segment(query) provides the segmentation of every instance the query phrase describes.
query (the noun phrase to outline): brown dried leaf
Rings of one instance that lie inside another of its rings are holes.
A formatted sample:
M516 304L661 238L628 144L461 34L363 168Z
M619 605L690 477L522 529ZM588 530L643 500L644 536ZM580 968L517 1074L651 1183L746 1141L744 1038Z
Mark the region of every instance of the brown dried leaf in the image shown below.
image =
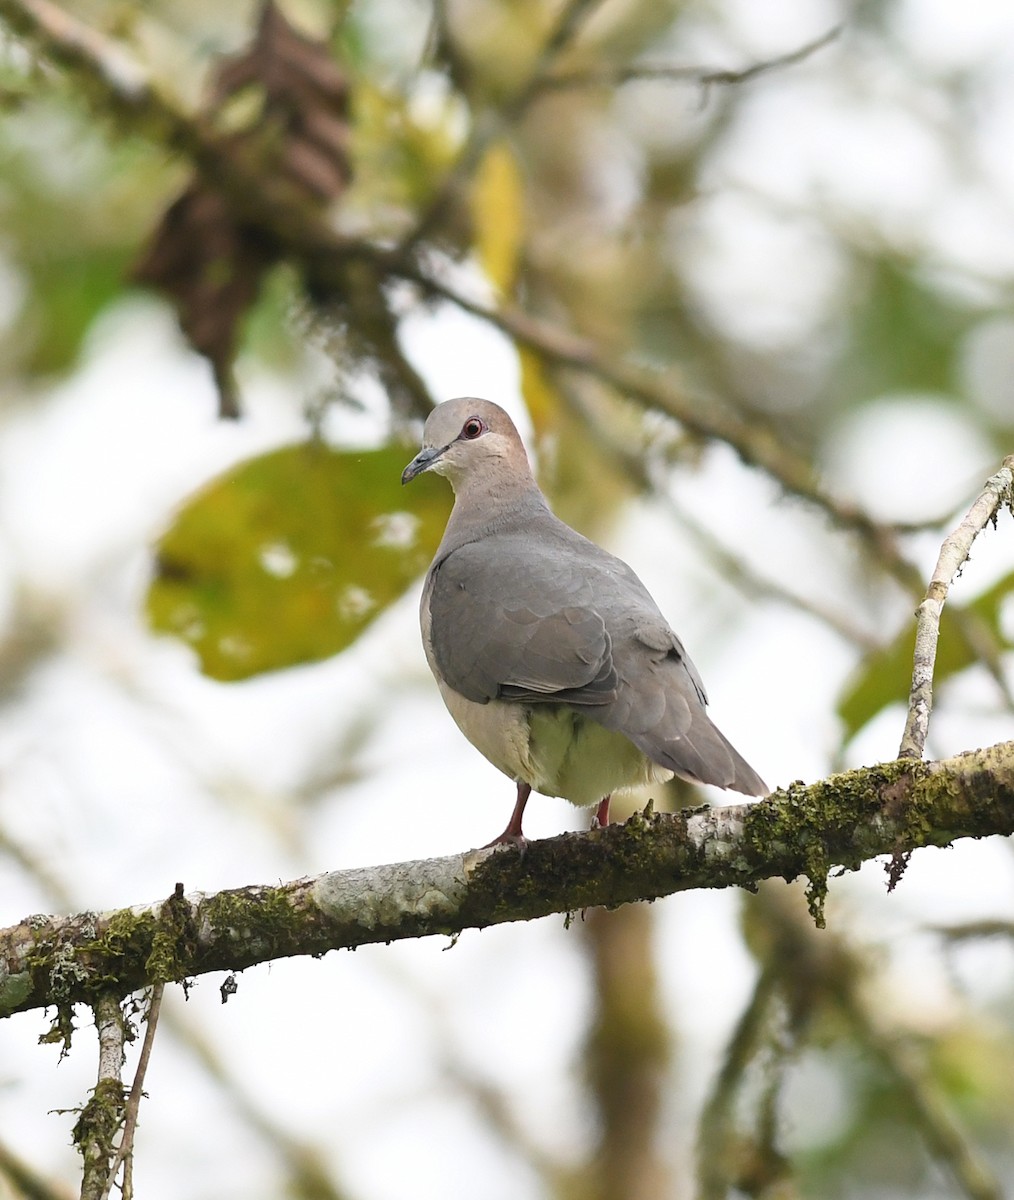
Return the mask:
M211 362L218 391L220 417L239 417L239 405L231 369L240 322L258 294L262 275L275 257L268 243L257 231L234 222L225 197L196 181L166 210L146 253L133 269L134 280L163 290L175 303L182 328L192 346Z
M264 5L257 33L249 51L224 61L217 69L212 92L212 105L220 106L248 87L257 87L262 93L261 109L248 132L276 151L277 163L293 183L321 201L335 201L350 181L347 80L323 45L300 34L288 22L272 1Z
M271 0L263 6L256 35L248 51L223 61L216 70L206 111L212 115L246 89L257 89L260 102L245 126L221 139L221 155L255 153L262 170L282 177L313 206L336 201L350 180L347 82L325 47L295 31ZM268 231L261 231L234 215L228 197L196 175L180 197L166 210L148 248L133 270L134 279L162 291L174 301L182 327L192 346L210 360L214 371L222 416L238 416L239 408L231 370L240 324L257 296L263 275L278 256Z

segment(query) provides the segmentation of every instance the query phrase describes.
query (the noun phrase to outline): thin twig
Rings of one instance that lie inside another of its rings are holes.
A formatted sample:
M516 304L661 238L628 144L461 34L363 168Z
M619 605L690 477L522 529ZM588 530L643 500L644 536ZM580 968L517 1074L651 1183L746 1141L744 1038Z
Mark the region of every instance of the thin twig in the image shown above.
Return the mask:
M124 1166L123 1200L129 1200L129 1189L127 1185L129 1159L132 1155L133 1145L144 1081L153 1045L164 989L164 983L158 982L153 985L148 1010L145 1034L132 1086L127 1100L122 1135L99 1200L105 1200L110 1194L120 1167Z
M933 701L933 678L941 615L950 585L969 556L972 543L988 522L995 522L999 510L1014 504L1014 454L1004 459L1001 469L987 480L982 491L956 529L944 541L924 599L917 609L916 642L908 714L898 757L919 759L923 755Z
M558 90L598 86L615 87L632 82L657 80L695 84L706 88L715 85L737 85L778 69L799 63L837 39L844 26L836 25L821 36L791 51L737 70L643 63L617 67L605 67L547 74L539 85L541 90Z

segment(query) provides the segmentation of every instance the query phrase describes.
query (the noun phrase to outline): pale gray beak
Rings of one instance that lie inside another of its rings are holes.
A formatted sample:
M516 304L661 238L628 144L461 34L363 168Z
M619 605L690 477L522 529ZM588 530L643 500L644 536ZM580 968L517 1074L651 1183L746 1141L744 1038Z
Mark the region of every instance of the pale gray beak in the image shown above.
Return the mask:
M408 483L418 475L428 470L443 454L449 448L446 446L437 448L426 448L420 451L405 468L402 474L401 479L403 485Z

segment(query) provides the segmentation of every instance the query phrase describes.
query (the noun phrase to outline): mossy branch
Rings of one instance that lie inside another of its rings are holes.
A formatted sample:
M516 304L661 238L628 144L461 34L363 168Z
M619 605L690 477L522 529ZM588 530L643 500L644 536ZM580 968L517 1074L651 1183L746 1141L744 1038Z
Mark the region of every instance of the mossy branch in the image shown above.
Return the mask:
M897 860L924 846L945 846L959 838L1014 833L1014 741L931 763L900 761L846 772L808 786L797 783L758 802L670 814L638 813L624 824L532 842L523 857L513 850L478 850L437 859L334 872L275 886L255 885L212 894L176 892L168 901L96 915L34 916L0 932L0 1016L52 1004L66 1019L71 1005L111 994L124 996L146 985L220 971L235 971L278 958L436 934L452 936L466 929L654 898L694 888L752 887L766 878L807 876L811 909L819 924L831 869L853 869L882 854Z

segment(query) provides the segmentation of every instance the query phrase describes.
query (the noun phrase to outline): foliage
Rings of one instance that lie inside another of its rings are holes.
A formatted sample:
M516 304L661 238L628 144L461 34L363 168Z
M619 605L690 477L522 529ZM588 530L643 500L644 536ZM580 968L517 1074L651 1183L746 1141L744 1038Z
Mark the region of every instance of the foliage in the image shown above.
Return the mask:
M319 660L345 648L426 568L440 540L449 510L447 491L431 478L409 494L401 492L400 472L408 456L396 447L373 451L339 452L317 442L278 449L250 461L209 485L187 503L157 545L156 574L147 598L148 617L154 629L180 637L197 650L202 669L215 679L234 680L281 667Z
M997 118L1013 104L1002 14L889 1L816 9L642 0L392 0L215 5L0 0L0 702L0 846L9 864L9 920L32 908L129 902L155 877L264 868L274 877L377 851L361 830L427 833L479 788L446 755L399 658L405 642L371 640L437 544L449 499L439 479L397 484L421 415L443 393L439 366L465 361L478 390L509 401L530 428L540 479L559 513L592 535L630 542L725 682L716 689L783 780L894 755L893 705L909 694L913 609L956 511L1012 447L1008 142ZM173 1080L196 1106L209 1080L226 1096L214 1135L229 1177L188 1179L176 1190L373 1197L400 1167L421 1196L475 1192L587 1200L650 1200L697 1190L700 1196L1000 1194L1013 1172L1003 1132L1012 1123L1009 922L978 920L1010 862L922 850L888 902L876 866L851 889L831 875L824 933L809 927L801 894L765 887L731 914L715 907L598 911L566 932L526 928L390 967L382 1004L364 983L366 951L285 988L287 963L267 979L284 1020L203 1009L199 990L161 1055L201 1066ZM1010 736L1010 529L1003 521L942 618L933 731L949 752ZM184 333L214 364L222 410L248 414L227 432L209 427L215 398L188 374L154 428L159 355L109 383L107 331L137 306L139 277L174 301ZM186 674L134 620L142 590L151 628L191 645L211 680L234 680L319 660L358 641L373 672L351 682L346 661L232 690ZM36 1148L49 1093L29 1131L21 1092L45 1077L7 1028L12 1101L6 1111L25 1156L71 1178L75 1168ZM183 1172L178 1126L159 1122L157 1085L141 1124ZM497 330L514 374L469 352L480 327ZM41 1196L48 1185L0 1141L0 1170ZM705 1092L696 1165L686 1116ZM137 569L150 529L160 529L151 572ZM109 389L131 398L102 424ZM89 526L89 502L112 493Z

